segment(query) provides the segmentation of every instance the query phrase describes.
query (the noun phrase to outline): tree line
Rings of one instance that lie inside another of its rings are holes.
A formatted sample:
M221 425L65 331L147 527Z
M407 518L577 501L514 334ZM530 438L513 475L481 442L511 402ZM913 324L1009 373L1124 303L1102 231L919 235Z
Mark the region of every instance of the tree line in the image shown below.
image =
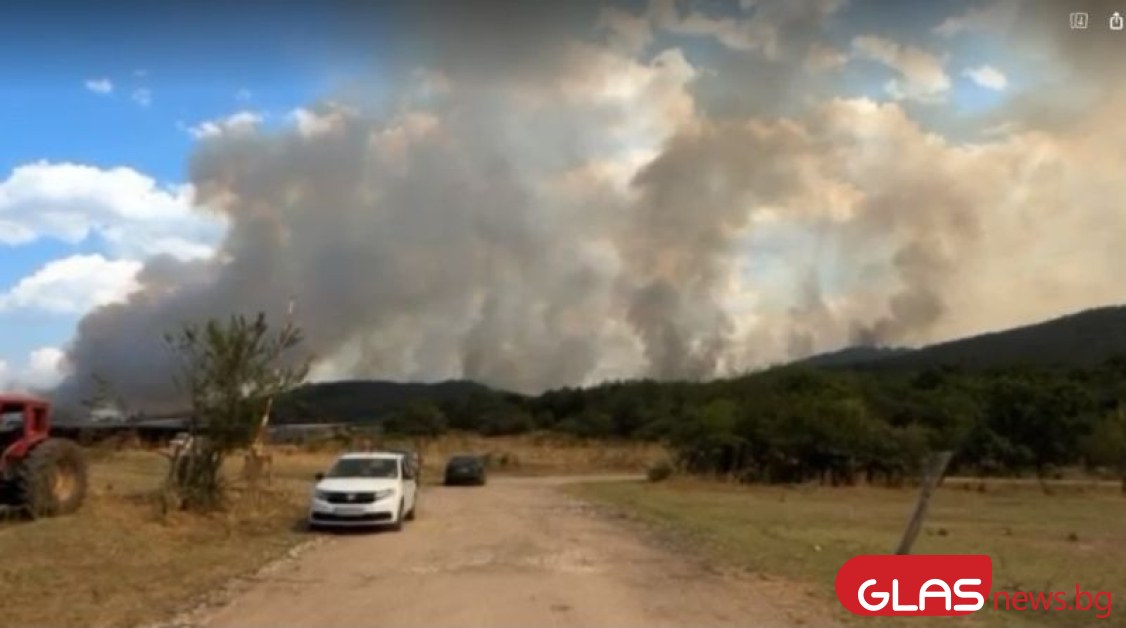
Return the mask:
M955 451L950 472L986 476L1033 474L1044 479L1063 467L1079 465L1112 469L1121 476L1126 491L1126 356L1085 368L1013 367L979 371L942 367L894 373L787 366L732 379L699 383L640 381L613 382L587 388L563 388L532 397L482 391L462 397L435 401L415 400L387 417L383 426L388 432L433 436L449 430L473 431L486 435L516 434L537 430L562 432L579 437L665 441L675 453L678 465L686 472L726 476L753 482L898 483L917 475L929 454L941 450Z

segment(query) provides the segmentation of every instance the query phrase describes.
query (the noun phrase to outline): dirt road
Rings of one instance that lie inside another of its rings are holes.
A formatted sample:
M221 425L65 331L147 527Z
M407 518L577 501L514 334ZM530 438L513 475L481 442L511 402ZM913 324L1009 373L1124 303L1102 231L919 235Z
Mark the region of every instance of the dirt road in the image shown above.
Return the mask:
M784 585L748 575L724 575L699 560L659 549L629 525L615 520L557 489L564 480L547 478L495 478L482 488L426 487L420 497L418 517L401 532L332 535L326 543L259 581L212 614L205 625L216 627L292 626L563 627L783 626L831 624L816 604Z

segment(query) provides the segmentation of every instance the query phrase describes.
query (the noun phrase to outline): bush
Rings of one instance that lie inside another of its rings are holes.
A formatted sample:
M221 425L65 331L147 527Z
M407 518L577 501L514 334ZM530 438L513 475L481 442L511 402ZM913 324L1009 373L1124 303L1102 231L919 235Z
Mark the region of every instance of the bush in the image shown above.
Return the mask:
M671 464L667 462L660 462L648 468L647 475L649 482L658 482L666 480L673 474L673 468Z
M169 347L179 359L181 370L175 381L190 400L193 419L188 443L172 457L164 492L167 504L178 504L179 509L211 509L224 503L225 484L221 470L226 457L236 450L248 448L262 436L262 419L270 413L273 399L291 390L305 378L310 362L308 358L299 361L289 360L289 352L303 340L300 331L289 322L280 331L271 333L264 313L252 320L238 314L225 321L210 318L204 325L184 324L177 332L164 335Z

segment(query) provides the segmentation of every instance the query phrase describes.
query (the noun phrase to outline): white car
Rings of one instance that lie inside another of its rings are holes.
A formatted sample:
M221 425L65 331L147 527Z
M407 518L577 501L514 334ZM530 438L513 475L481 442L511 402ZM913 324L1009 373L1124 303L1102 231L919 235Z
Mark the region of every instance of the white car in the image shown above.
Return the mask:
M308 520L310 528L333 527L388 526L395 530L401 529L404 520L413 520L417 496L417 470L402 453L390 452L346 453L338 458L326 473L318 474L309 509Z

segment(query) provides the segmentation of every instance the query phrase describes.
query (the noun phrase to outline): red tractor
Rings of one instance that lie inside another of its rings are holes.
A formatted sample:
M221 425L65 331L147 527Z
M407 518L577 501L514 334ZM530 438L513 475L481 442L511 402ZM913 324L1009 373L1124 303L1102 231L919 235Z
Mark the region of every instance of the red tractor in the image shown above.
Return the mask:
M0 494L0 510L18 510L32 518L70 514L79 509L85 497L87 486L87 464L81 448L72 440L50 436L50 405L47 401L30 396L0 393Z

